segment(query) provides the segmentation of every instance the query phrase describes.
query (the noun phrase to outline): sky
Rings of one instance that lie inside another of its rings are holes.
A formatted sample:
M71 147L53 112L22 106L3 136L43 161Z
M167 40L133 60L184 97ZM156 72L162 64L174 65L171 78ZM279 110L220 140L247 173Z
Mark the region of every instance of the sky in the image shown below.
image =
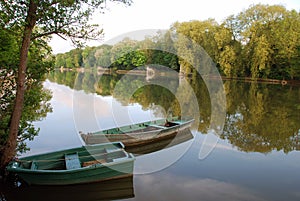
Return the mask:
M132 6L127 6L119 3L107 2L107 7L104 14L95 13L91 22L99 24L100 27L104 29L104 36L102 41L91 41L86 44L89 46L97 46L126 33L136 31L148 29L169 29L172 24L177 21L181 22L193 20L205 20L209 18L212 18L220 22L230 15L234 14L235 15L246 9L251 5L260 3L272 5L277 4L283 5L289 10L293 9L300 11L300 0L179 0L133 0ZM60 38L55 36L50 43L54 54L66 52L74 48L70 41L66 41Z

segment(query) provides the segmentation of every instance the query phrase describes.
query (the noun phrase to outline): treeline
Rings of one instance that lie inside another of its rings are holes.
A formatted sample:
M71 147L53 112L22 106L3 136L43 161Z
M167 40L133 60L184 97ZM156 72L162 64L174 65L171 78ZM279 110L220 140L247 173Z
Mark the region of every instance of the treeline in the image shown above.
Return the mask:
M88 47L82 50L76 49L64 54L57 54L55 67L75 68L73 67L112 67L118 69L130 69L148 64L159 64L187 74L195 74L195 67L176 55L187 55L187 57L195 56L191 50L190 44L184 41L187 38L199 44L208 54L213 60L221 74L227 77L242 77L284 79L300 80L300 13L294 10L287 10L284 6L278 5L263 5L260 4L252 6L236 15L232 15L228 17L220 24L213 19L201 21L177 22L173 24L167 33L160 33L156 36L151 38L147 38L142 41L137 41L127 38L113 46L105 45L97 47ZM176 38L172 37L175 32ZM184 35L186 38L179 36Z
M142 41L138 41L127 38L124 39L120 42L112 46L110 45L103 45L96 47L87 47L84 49L75 49L63 54L57 54L56 57L55 67L58 68L62 67L67 68L78 68L76 67L92 68L96 67L113 68L123 70L130 70L134 68L142 66L146 64L158 64L169 67L175 70L179 71L179 66L178 57L174 54L175 50L175 44L171 37L171 33L169 32L165 34L159 32L156 36L152 38L148 38Z

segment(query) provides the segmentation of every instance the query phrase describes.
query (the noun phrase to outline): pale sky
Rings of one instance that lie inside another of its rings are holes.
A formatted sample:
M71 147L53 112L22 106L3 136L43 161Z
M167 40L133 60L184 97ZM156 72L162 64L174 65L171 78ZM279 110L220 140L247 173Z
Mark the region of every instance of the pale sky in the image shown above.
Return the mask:
M104 14L95 13L92 22L100 25L104 30L105 35L103 41L95 42L95 41L87 43L90 46L96 46L123 34L134 31L148 29L169 29L172 24L177 21L181 22L193 20L205 20L209 18L213 18L220 22L230 15L232 14L236 14L248 8L250 5L259 3L272 5L277 4L283 5L289 10L293 9L300 11L300 0L150 0L133 0L133 4L130 6L125 6L122 4L107 2L107 9ZM65 41L55 36L50 43L54 53L62 53L70 50L74 48L69 41Z

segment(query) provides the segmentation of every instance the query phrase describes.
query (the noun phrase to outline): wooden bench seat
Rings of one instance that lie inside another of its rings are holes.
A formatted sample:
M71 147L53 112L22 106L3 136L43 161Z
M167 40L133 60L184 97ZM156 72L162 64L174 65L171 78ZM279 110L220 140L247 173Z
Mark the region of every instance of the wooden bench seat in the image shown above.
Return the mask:
M81 166L79 158L78 153L73 153L71 154L65 154L65 159L66 169L68 170L81 168Z

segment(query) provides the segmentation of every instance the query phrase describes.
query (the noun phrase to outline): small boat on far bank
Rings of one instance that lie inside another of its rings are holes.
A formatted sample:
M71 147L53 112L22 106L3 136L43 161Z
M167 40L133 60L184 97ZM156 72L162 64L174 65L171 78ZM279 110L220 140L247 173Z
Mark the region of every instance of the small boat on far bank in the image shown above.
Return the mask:
M118 127L100 131L92 133L86 133L79 132L84 142L89 145L92 144L97 144L107 142L121 141L126 147L139 146L148 144L163 140L170 138L174 138L179 132L185 129L189 129L191 125L194 121L194 119L185 120L176 118L170 119L172 120L161 119L134 124L126 126Z
M133 170L135 157L132 154L125 152L123 143L119 142L115 142L113 143L106 143L95 145L86 146L58 151L30 156L16 159L8 164L7 169L8 172L17 174L23 180L30 185L65 185L87 183L102 181L125 177L129 175L133 174Z

